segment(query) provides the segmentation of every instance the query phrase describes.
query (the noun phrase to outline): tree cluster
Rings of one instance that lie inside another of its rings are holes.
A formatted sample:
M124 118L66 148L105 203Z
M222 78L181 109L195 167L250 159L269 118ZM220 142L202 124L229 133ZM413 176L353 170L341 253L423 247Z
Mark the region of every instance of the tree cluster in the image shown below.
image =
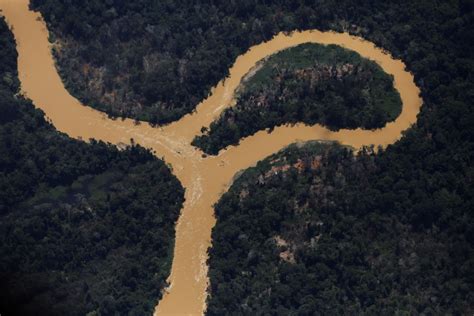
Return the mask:
M225 110L219 118L213 122L204 135L198 136L193 140L193 144L210 154L217 154L219 150L229 145L236 145L241 138L251 135L260 130L269 129L285 124L305 123L311 125L319 123L334 131L343 128L354 129L359 127L370 129L383 127L387 122L392 121L400 114L402 103L399 95L393 86L393 78L387 74L374 62L363 58L357 53L335 45L326 46L312 43L297 46L277 53L256 65L253 76L244 78L238 90L236 105Z

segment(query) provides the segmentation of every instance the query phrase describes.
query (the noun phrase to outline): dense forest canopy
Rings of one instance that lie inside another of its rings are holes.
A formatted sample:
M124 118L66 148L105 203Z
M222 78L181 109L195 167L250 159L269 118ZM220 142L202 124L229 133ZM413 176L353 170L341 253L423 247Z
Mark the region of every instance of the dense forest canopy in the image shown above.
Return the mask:
M270 129L285 124L302 122L311 125L319 123L334 131L343 128L354 129L360 127L367 129L382 128L387 122L395 120L401 111L402 103L399 94L393 86L393 78L384 72L379 65L362 57L357 53L335 45L328 46L311 43L306 43L279 52L258 63L241 82L237 92L236 105L225 110L203 135L195 138L192 144L211 154L217 154L219 150L231 144L235 145L242 138L264 129Z
M101 315L141 315L152 312L169 275L175 235L174 225L178 217L184 197L184 190L165 164L143 148L134 145L122 151L109 144L93 141L88 144L70 139L57 131L45 120L43 112L34 108L30 101L17 94L19 89L15 45L12 35L2 17L0 24L0 153L0 315L84 315L93 311Z
M242 174L215 207L218 222L212 233L213 246L210 250L210 295L208 299L207 315L290 315L363 314L386 315L402 314L449 315L470 315L474 310L474 287L472 273L474 266L474 223L472 211L474 207L474 188L464 173L473 174L473 166L451 167L433 172L437 163L417 164L411 172L403 171L410 162L403 153L394 149L376 156L369 148L354 157L351 151L336 144L322 144L315 142L295 145L266 159ZM437 159L431 154L426 159Z

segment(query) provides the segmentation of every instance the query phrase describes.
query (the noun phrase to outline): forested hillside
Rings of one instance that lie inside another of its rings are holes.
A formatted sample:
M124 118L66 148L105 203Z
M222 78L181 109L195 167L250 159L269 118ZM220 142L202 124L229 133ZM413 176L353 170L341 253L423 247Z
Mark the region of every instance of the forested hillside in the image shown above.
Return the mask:
M138 146L133 146L121 151L109 144L93 141L89 144L70 139L57 131L46 121L42 112L34 108L30 101L17 94L19 86L16 61L17 55L13 38L4 21L0 18L0 243L0 315L85 315L93 311L101 315L141 315L152 313L164 287L170 270L175 234L174 224L178 217L184 197L183 188L164 163L158 160L148 151Z
M363 58L357 53L335 45L328 46L311 43L306 43L277 53L256 65L242 81L237 92L235 106L226 109L204 134L195 138L192 143L208 153L215 154L224 147L237 144L241 138L249 136L260 130L269 129L285 124L305 123L311 125L319 123L334 131L343 128L354 129L360 127L367 129L382 128L387 122L395 120L400 113L402 104L399 94L393 86L393 78L384 72L382 68L374 62Z

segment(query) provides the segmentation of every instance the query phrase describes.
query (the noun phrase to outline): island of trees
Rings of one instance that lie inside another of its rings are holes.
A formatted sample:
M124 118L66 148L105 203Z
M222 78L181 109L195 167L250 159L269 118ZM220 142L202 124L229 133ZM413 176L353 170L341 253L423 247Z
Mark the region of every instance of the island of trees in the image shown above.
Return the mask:
M4 19L0 19L0 148L0 314L5 315L135 315L152 314L170 271L175 234L175 226L184 198L184 190L165 164L143 148L133 145L122 151L109 144L93 141L89 143L73 140L55 130L45 119L42 111L35 109L31 102L19 95L15 43Z
M214 121L204 135L195 137L193 144L209 154L217 154L219 150L229 145L235 145L242 138L264 129L270 129L283 124L305 123L311 125L319 123L334 131L343 128L354 129L358 127L371 129L383 127L388 121L392 121L400 114L402 104L398 92L394 89L392 77L387 74L375 62L364 59L358 54L336 45L323 46L319 44L307 43L280 52L260 62L241 83L236 96L236 105L224 111L218 120Z

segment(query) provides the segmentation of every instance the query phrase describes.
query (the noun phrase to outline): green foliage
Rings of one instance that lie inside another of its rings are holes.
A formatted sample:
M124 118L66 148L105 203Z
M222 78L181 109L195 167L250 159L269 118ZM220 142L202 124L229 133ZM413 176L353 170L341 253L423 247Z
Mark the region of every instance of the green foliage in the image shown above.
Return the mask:
M183 188L164 163L142 147L132 146L121 152L112 145L92 140L89 144L70 139L57 131L45 121L43 113L35 109L29 100L14 95L18 90L16 67L16 52L13 38L2 17L0 24L0 55L2 59L0 66L0 77L12 79L0 83L0 254L0 313L7 315L84 315L95 310L101 315L129 314L140 315L152 312L166 283L171 264L175 233L174 225L178 217L184 197Z
M256 167L246 170L236 181L215 207L217 222L212 234L213 246L210 250L210 292L207 315L243 314L250 315L378 314L415 314L422 313L459 315L472 313L474 286L470 271L473 267L474 189L462 175L465 170L470 174L474 171L472 167L462 170L457 165L435 173L430 172L431 165L419 166L410 174L399 174L407 161L404 153L397 153L393 150L376 155L369 148L354 157L351 151L336 144L295 145L258 163ZM431 183L431 190L422 190L424 183ZM439 153L429 153L428 159L436 157ZM458 177L454 184L450 179Z
M388 121L393 121L401 111L401 98L393 86L393 79L385 73L375 62L364 59L358 54L335 45L303 44L277 53L263 61L255 69L255 73L252 77L244 79L239 88L236 105L224 111L218 120L212 123L207 133L194 139L192 144L203 149L206 153L217 154L220 149L232 144L237 144L240 139L263 129L272 129L276 126L301 122L312 125L316 123L322 124L333 130L344 128L354 129L359 127L370 129L383 127Z

